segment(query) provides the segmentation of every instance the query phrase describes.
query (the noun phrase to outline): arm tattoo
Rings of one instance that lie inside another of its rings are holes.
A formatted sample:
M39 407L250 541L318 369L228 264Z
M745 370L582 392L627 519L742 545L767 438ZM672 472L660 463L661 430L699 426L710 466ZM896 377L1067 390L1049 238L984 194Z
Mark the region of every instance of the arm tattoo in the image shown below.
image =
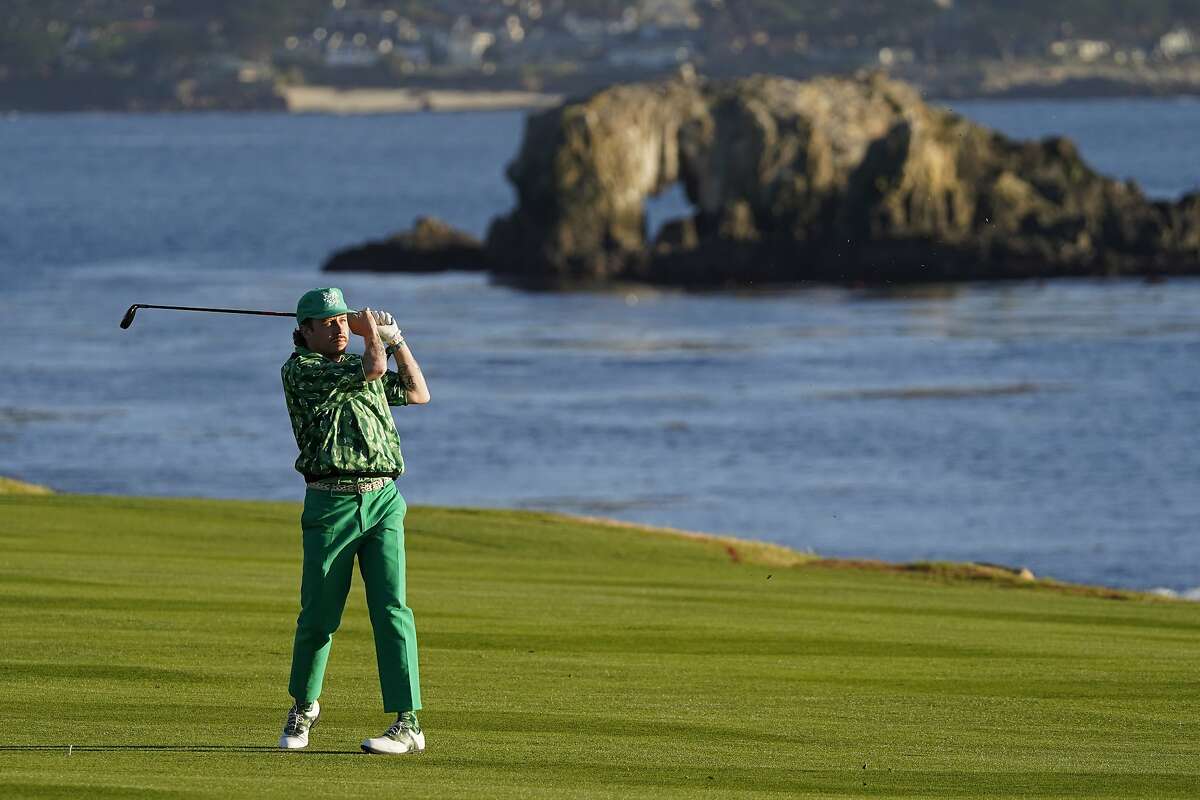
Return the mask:
M411 391L415 391L416 385L414 380L410 373L409 369L405 363L401 362L397 364L399 375L406 390Z
M383 350L382 343L375 337L371 337L365 345L363 360L365 365L368 361L373 365L381 365L386 371L386 355Z

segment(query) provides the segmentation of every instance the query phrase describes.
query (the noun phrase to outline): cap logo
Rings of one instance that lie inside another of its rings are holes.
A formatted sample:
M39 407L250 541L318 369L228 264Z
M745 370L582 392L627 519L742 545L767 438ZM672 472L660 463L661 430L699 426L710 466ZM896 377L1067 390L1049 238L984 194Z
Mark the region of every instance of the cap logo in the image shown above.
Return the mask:
M335 306L340 304L339 299L335 291L331 290L327 290L322 293L323 303L327 306Z

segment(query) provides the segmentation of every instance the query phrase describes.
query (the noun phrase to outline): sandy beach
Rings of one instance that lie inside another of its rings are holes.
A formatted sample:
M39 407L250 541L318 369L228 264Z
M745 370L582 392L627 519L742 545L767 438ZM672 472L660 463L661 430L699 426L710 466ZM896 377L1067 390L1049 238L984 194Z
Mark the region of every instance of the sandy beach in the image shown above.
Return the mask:
M289 111L293 113L369 114L410 112L430 110L437 111L498 110L550 107L562 101L561 95L516 91L415 90L405 89L363 89L341 90L333 87L297 86L281 88L280 92L284 97Z

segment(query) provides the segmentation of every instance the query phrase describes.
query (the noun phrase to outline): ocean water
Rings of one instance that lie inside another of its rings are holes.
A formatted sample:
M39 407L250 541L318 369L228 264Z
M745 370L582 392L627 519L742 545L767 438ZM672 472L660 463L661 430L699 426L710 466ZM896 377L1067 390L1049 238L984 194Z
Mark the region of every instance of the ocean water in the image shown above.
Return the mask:
M116 325L132 302L290 310L303 290L335 281L353 304L386 308L396 314L430 382L434 403L394 411L409 469L399 485L410 503L538 508L766 539L828 555L893 559L968 559L1021 566L1065 580L1184 591L1200 586L1200 503L1196 424L1200 416L1200 280L1158 284L1088 281L933 287L892 293L815 288L782 293L693 294L646 289L570 294L522 293L465 272L431 276L321 275L318 265L331 250L406 227L417 214L431 213L478 234L514 201L502 171L521 139L521 113L339 117L262 114L17 116L0 119L0 306L14 357L0 391L0 472L69 491L153 495L298 499L304 494L277 372L292 348L287 320L143 310L127 332ZM1200 103L1141 101L960 103L960 112L1017 136L1068 134L1101 171L1138 180L1152 196L1171 197L1200 188ZM651 204L652 227L684 207L677 191Z

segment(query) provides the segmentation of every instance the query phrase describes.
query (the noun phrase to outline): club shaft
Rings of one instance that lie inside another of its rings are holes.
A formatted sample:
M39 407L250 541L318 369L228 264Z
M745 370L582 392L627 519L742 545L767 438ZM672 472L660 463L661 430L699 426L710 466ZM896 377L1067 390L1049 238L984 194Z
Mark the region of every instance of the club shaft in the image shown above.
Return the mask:
M258 315L290 317L295 317L295 312L284 312L236 309L204 307L189 307L166 305L159 305L137 304L136 308L149 308L175 310L207 312L228 313Z

